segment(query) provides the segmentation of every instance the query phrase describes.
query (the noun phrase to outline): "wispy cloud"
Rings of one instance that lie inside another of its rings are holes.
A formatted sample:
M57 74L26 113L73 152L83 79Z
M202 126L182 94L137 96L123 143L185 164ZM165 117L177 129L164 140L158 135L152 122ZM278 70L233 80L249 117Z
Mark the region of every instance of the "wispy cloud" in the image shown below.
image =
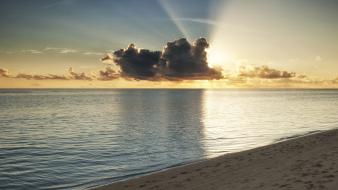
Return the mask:
M53 47L47 47L43 50L46 51L52 51L63 54L74 53L80 52L78 50L69 48L65 48Z
M74 49L66 49L68 48L60 50L60 53L64 54L73 53L77 53L78 51Z
M24 49L16 51L0 51L0 53L5 54L33 54L37 55L47 53L67 54L76 54L90 56L102 56L104 51L102 52L87 50L82 50L70 48L52 47L48 46L42 49Z
M19 73L15 75L11 75L7 69L1 68L0 69L0 77L16 79L38 80L85 80L90 81L94 79L95 77L88 75L87 74L82 72L78 73L73 71L72 67L70 67L67 74L66 75L46 74L35 74Z
M44 53L42 51L34 49L30 49L26 50L21 50L22 53L35 54L39 54Z
M104 54L101 52L96 52L87 51L83 52L83 55L92 55L101 56Z

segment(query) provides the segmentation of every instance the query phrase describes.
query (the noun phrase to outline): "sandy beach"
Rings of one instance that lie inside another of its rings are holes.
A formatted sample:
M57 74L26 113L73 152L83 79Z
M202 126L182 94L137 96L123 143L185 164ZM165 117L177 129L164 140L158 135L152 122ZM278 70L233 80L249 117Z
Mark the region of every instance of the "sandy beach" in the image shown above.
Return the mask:
M307 190L312 189L323 189L334 190L338 189L338 129L312 134L284 141L274 144L245 151L236 153L228 154L218 157L158 172L130 180L118 182L109 185L93 188L96 190L125 190L138 189L161 190L183 189L206 190L222 190L226 189L233 190L248 190L257 189L262 190L285 189Z

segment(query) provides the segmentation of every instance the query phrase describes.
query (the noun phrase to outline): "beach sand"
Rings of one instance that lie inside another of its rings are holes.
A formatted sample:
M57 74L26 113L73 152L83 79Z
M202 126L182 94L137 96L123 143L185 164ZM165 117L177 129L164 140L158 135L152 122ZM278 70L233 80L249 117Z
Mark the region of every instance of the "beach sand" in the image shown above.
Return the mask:
M251 190L255 189L260 190L289 189L296 190L323 189L338 190L338 130L336 129L288 140L274 144L241 152L229 154L182 166L169 169L126 181L117 182L112 184L96 188L95 190L140 190L144 189L155 190L186 190L190 189L197 190Z

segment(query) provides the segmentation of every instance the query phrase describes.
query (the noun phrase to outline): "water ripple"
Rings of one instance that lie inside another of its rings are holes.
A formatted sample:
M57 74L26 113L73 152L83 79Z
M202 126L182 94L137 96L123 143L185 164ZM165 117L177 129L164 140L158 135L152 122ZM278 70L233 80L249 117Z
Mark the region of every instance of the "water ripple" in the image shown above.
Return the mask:
M116 181L128 179L141 175L209 157L244 150L309 133L338 127L338 91L334 90L224 90L30 90L17 90L0 90L0 189L6 190L47 189L83 189Z

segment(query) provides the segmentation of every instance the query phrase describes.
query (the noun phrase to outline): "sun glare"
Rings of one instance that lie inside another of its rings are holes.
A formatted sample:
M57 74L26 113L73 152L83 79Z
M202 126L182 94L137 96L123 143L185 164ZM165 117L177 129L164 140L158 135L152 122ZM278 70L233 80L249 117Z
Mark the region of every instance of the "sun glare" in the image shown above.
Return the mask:
M226 51L226 50L221 49L217 48L213 48L212 46L206 50L207 52L207 60L209 64L210 67L213 67L218 66L223 67L228 63L231 61L230 57Z

